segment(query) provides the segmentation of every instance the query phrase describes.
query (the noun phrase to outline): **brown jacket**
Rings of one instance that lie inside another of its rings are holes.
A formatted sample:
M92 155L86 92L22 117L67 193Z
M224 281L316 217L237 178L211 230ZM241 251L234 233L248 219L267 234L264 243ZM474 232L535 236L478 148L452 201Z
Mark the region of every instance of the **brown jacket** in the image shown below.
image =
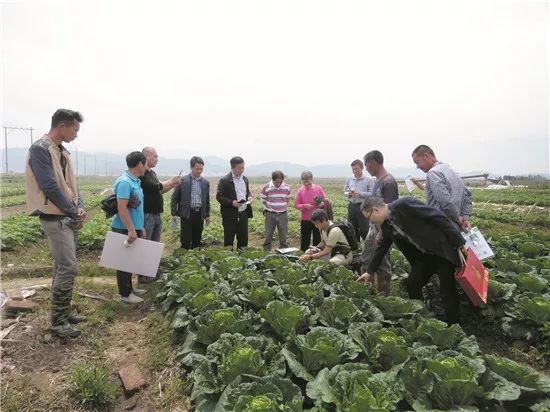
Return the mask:
M46 134L44 136L33 144L29 150L29 154L26 162L25 177L27 200L27 209L31 215L55 215L76 217L77 209L82 203L80 198L69 152L62 146L57 146ZM66 164L64 177L61 165L61 158L65 159Z

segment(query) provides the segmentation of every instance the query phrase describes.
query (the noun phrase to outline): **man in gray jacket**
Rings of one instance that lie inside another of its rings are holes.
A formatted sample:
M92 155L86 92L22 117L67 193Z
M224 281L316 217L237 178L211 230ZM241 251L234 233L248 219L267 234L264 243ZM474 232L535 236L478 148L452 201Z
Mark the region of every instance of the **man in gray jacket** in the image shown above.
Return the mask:
M30 147L25 170L25 179L27 195L27 207L30 215L39 217L42 228L49 242L54 264L51 298L51 335L62 337L77 337L81 332L70 324L85 321L85 318L71 313L71 304L74 282L78 269L76 254L76 231L82 227L86 214L77 184L69 153L62 143L69 143L76 139L83 117L79 112L66 109L59 109L52 115L51 130Z
M192 249L200 246L204 224L208 225L210 221L210 186L208 181L201 176L204 166L204 161L199 156L193 156L190 160L191 173L181 178L181 183L175 189L171 198L171 213L173 220L180 216L180 235L181 247L185 249Z
M419 145L412 153L412 158L417 167L426 173L426 182L425 186L426 196L426 203L430 206L440 210L463 231L467 232L470 228L470 217L472 212L471 191L466 188L459 175L447 164L438 161L432 149L426 145Z

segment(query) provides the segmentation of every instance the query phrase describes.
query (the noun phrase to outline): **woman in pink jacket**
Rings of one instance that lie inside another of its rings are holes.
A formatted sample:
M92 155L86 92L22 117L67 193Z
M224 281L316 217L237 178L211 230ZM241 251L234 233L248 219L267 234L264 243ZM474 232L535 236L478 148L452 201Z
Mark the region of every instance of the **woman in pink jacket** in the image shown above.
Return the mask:
M301 213L301 250L306 251L312 243L315 246L321 242L321 238L319 230L314 225L311 221L311 216L314 210L318 208L322 208L324 204L322 201L326 196L321 186L313 184L313 176L311 171L305 170L301 175L302 186L301 186L296 195L295 202L295 206ZM311 243L311 238L313 235L313 242Z

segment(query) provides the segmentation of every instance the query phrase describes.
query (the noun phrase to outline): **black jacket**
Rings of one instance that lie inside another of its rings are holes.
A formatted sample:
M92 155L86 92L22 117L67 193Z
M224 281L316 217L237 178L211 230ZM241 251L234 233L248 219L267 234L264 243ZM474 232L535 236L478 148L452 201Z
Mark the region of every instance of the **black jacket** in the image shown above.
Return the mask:
M216 198L220 205L222 218L238 218L238 209L233 206L232 202L237 199L235 187L233 180L232 174L231 172L221 178L218 184ZM251 195L248 177L243 176L246 186L247 199ZM252 208L249 203L246 210L249 218L253 218Z
M185 219L188 219L190 214L191 201L192 179L191 173L182 177L179 186L175 188L171 198L171 216L179 216ZM201 189L202 205L201 209L202 219L210 217L210 188L209 181L202 176L200 181L201 185Z
M382 260L393 242L407 259L411 263L424 253L438 256L452 263L457 267L461 265L458 248L466 243L455 224L439 210L429 206L412 197L404 197L389 204L390 218L381 225L382 237L376 248L372 259L368 267L367 273L373 273L377 271Z

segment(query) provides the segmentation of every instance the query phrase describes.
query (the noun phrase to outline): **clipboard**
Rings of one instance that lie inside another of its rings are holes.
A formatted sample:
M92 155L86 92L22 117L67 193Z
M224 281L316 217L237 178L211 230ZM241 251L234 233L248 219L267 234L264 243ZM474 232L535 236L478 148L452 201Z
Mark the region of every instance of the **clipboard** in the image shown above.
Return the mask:
M131 245L126 246L127 235L122 234L109 231L106 235L105 241L99 264L99 266L141 275L149 277L156 277L158 269L164 248L163 243L137 238Z

